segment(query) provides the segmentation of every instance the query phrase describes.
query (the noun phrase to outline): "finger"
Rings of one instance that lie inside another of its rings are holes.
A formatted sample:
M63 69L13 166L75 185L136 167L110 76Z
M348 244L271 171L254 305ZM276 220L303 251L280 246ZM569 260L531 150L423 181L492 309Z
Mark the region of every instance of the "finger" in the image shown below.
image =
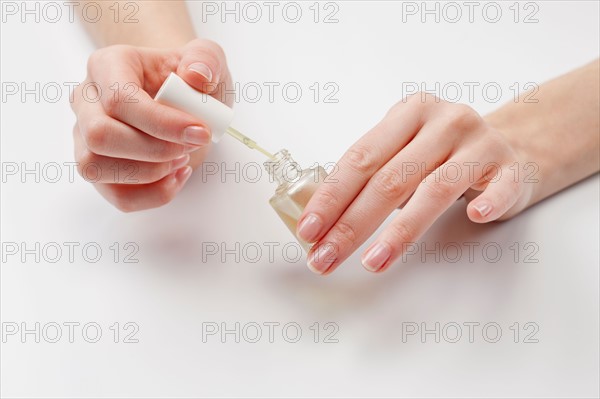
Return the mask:
M427 176L417 189L408 203L384 230L376 240L364 253L362 257L363 266L370 271L376 272L385 270L410 244L416 242L435 221L443 213L473 184L473 178L480 179L477 175L471 176L464 166L459 175L449 170L457 165L468 165L470 160L466 157L456 157Z
M178 169L188 164L190 160L190 154L185 154L171 161L158 163L137 161L128 159L123 159L99 155L92 152L86 147L76 125L74 129L75 157L77 164L77 169L80 175L87 181L93 183L138 184L145 184L155 182Z
M110 157L152 162L168 162L198 148L194 146L187 146L158 139L124 123L112 118L105 114L100 103L90 103L78 106L77 125L85 146L93 153Z
M91 82L95 82L98 95L106 114L156 138L171 142L199 147L208 145L211 137L209 129L203 122L186 113L156 102L145 90L142 80L144 73L140 61L147 53L140 54L138 50L127 47L121 51L107 51L91 57L88 67ZM124 58L130 62L123 62ZM147 51L148 55L154 52Z
M310 269L319 274L330 273L359 247L384 221L388 216L410 197L416 188L429 171L435 170L448 156L452 148L448 140L440 140L439 137L445 134L447 127L443 120L434 120L423 127L413 140L386 164L377 171L343 214L309 254L308 261ZM320 251L324 244L336 249L336 253L328 257L321 256Z
M421 119L413 106L406 105L389 112L384 119L365 135L345 153L338 163L336 173L322 183L306 206L302 215L299 219L297 234L303 240L310 243L318 241L334 224L366 184L373 174L378 170L405 146L422 126Z
M196 89L206 93L213 93L216 89L218 84L222 82L228 74L225 54L219 45L209 40L201 39L197 39L188 43L182 50L181 59L177 68L177 74L189 84Z
M522 189L522 185L515 175L514 170L507 167L499 168L497 173L489 182L483 192L469 203L467 207L467 215L473 222L480 223L485 223L496 220L504 215L510 209L515 205L520 196Z
M192 172L192 167L185 166L154 183L137 185L125 184L94 184L95 188L111 203L124 212L129 212L136 211L158 207L166 204L172 200L181 189L189 178Z

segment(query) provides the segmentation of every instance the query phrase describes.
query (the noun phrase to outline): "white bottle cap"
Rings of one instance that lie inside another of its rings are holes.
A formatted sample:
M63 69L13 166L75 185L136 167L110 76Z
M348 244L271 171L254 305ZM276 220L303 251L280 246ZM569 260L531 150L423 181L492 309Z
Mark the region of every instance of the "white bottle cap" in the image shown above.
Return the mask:
M212 97L196 90L187 84L184 80L174 73L170 73L168 77L164 82L155 97L155 100L163 104L180 110L192 115L201 120L210 128L212 135L212 141L216 143L220 140L229 126L233 118L233 110L224 104Z

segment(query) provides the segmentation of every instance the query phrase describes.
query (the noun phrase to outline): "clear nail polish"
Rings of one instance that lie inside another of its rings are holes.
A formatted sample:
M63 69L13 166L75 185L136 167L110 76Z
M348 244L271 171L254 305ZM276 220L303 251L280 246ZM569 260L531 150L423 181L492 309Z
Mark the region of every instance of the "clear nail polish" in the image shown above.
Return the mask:
M264 165L272 179L278 185L270 203L273 208L305 250L309 251L312 245L303 241L296 236L297 223L306 205L318 187L328 175L322 167L303 169L292 159L288 151L284 149L274 154L261 147L253 140L230 125L233 118L233 110L207 94L199 92L190 86L181 78L175 74L171 73L157 93L155 99L162 104L176 108L188 113L203 121L210 130L212 141L216 143L226 134L239 141L249 148L258 151L268 158ZM200 66L196 66L196 72L202 73L204 69ZM190 152L191 148L187 147L186 153Z
M284 149L272 155L274 156L263 164L272 180L278 185L274 194L269 201L270 204L295 237L307 252L313 245L305 242L297 237L296 233L298 220L308 202L318 187L326 178L327 174L321 166L306 169L302 169L299 164L294 161L287 150Z

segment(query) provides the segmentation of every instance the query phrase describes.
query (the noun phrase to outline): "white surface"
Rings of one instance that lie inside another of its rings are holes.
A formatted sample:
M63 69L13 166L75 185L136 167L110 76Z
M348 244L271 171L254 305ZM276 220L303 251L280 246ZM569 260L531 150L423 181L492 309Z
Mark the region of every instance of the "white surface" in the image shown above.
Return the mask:
M1 313L3 323L98 322L105 333L99 343L89 344L76 334L74 344L64 339L54 344L10 337L2 346L1 393L4 397L102 397L297 396L389 396L598 397L599 362L599 250L599 181L597 175L525 212L510 222L482 227L468 222L460 202L438 221L423 240L429 248L467 242L496 243L504 250L499 263L486 262L480 251L455 263L412 257L380 276L364 272L356 255L326 279L310 273L302 261L286 262L279 247L272 262L267 257L264 242L288 243L292 237L267 204L273 188L265 177L255 184L227 175L225 183L197 171L179 197L165 208L125 215L112 208L83 180L35 183L30 175L24 184L12 176L2 187L2 242L97 242L105 252L98 263L87 263L77 254L75 262L21 262L13 257L1 266ZM243 85L249 82L299 82L305 93L298 103L285 102L279 92L274 101L237 102L235 126L269 149L288 148L301 163L333 162L402 96L402 82L497 82L504 90L499 104L512 98L512 83L542 82L598 57L598 2L539 2L538 24L515 24L508 16L500 22L421 23L414 18L403 24L399 2L339 2L338 24L314 24L309 17L294 25L276 17L275 23L221 23L214 17L202 26L200 2L191 5L199 32L224 46L234 78ZM86 60L92 48L77 24L21 23L14 19L2 24L2 82L67 82L83 80ZM66 95L57 103L11 100L1 103L2 163L73 162L71 131L74 120ZM504 332L498 344L486 343L479 332L472 344L464 337L459 343L402 341L402 323L498 322ZM277 329L273 344L264 337L259 343L221 341L213 336L203 343L202 327L202 323L297 322L304 332L300 343L286 343ZM254 242L264 249L259 262L211 257L203 262L202 242L224 243L229 248ZM211 152L210 161L232 169L235 162L261 162L260 157L227 137ZM137 242L139 264L113 263L109 247L113 243ZM137 344L112 343L112 323L138 323ZM312 323L337 323L339 343L313 343ZM514 343L510 324L537 323L539 343ZM309 85L336 82L338 103L313 102ZM537 244L536 263L514 262L510 245ZM472 104L482 114L498 106L477 95ZM301 3L308 16L310 3ZM500 3L506 13L510 3Z

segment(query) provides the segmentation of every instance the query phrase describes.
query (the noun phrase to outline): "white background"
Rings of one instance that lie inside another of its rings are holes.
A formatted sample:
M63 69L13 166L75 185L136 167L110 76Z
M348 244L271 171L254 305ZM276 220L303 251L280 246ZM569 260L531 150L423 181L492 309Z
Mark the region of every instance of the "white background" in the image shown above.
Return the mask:
M599 181L597 175L541 203L509 222L482 226L468 222L462 201L442 217L421 241L429 248L452 248L453 244L478 243L473 260L464 252L457 263L420 253L398 262L387 272L377 276L364 271L356 254L328 278L316 276L282 247L294 240L267 203L274 188L264 176L256 183L230 175L204 176L199 169L171 205L137 214L120 214L78 176L71 182L64 166L59 182L35 181L35 175L7 175L4 168L17 163L19 169L73 161L71 130L74 122L66 87L57 103L11 95L1 103L2 207L2 243L81 243L71 263L65 252L58 263L6 255L1 271L1 313L3 326L80 322L71 344L65 326L59 343L37 342L32 334L8 336L2 344L1 395L7 397L104 397L297 396L491 396L598 397L599 273ZM598 2L536 2L538 23L522 23L527 11L521 2L518 24L508 2L497 2L503 13L499 23L486 22L479 5L470 24L466 12L458 23L410 16L404 21L400 2L356 2L338 2L337 23L314 23L311 2L301 3L303 18L295 24L286 21L278 7L270 24L265 14L258 23L220 21L220 14L204 17L200 1L189 4L199 34L219 42L225 49L234 78L242 87L250 82L297 82L304 91L298 103L287 102L279 89L272 103L264 94L255 104L242 97L236 105L235 126L271 150L286 147L304 165L335 161L403 95L402 82L426 82L428 89L451 82L498 82L503 96L496 104L477 90L471 105L483 114L512 99L512 84L539 83L586 63L599 56ZM92 45L78 23L21 21L17 15L1 23L2 81L28 85L82 81ZM227 137L209 155L209 160L230 169L263 159ZM250 328L237 344L233 334L202 337L203 322L234 328L237 321L241 326L277 322L272 344L265 326L259 343L248 343L256 332ZM457 323L464 327L458 343L419 334L402 339L402 327L414 322L432 329L437 321L441 327ZM337 83L336 103L315 102L309 85ZM206 243L249 249L239 257L206 254ZM82 336L81 325L95 321L103 330L99 343L87 343ZM104 250L98 263L85 262L80 248L91 241ZM503 332L497 343L487 343L480 327L497 322ZM123 245L130 242L138 246L137 263L123 263ZM303 329L300 341L290 344L294 329L284 338L281 326L294 322ZM125 322L138 324L137 343L123 343ZM487 261L482 250L487 243L503 250L498 262ZM336 343L323 343L327 321L337 324ZM539 327L533 343L524 343L527 321ZM463 322L480 322L470 343ZM115 263L110 247L116 241L121 247L120 262ZM116 344L110 326L119 321L121 333ZM265 243L279 243L271 260ZM320 322L317 344L310 326ZM518 344L510 326L519 322ZM537 247L532 264L524 259ZM255 263L256 245L263 250ZM516 263L513 244L520 248Z

